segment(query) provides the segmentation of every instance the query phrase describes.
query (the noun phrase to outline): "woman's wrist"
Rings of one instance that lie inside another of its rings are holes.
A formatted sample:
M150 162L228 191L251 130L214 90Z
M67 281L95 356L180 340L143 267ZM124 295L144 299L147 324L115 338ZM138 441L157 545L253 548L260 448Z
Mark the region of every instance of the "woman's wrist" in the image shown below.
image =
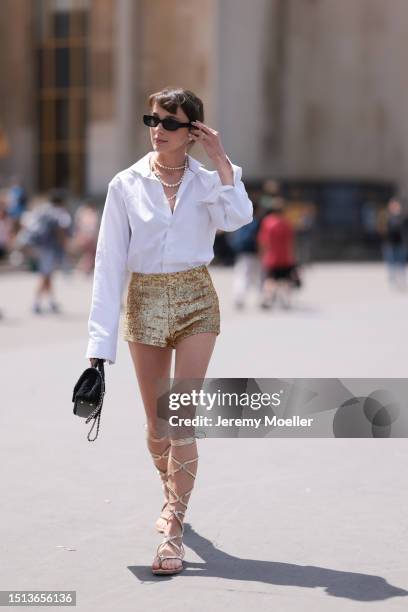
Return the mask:
M93 365L101 358L91 357L93 358L89 358L91 365ZM105 361L103 358L102 361Z
M220 179L223 185L234 185L234 176L233 169L231 163L226 154L217 157L212 160L220 177Z

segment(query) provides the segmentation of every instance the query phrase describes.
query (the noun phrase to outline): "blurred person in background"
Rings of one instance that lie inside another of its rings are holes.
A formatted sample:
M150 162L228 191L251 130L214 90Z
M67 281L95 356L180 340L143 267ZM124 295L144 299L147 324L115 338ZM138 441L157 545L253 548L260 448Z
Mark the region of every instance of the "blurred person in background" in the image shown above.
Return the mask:
M12 240L12 235L13 225L12 220L9 215L7 209L7 201L4 193L0 193L0 260L6 259L9 252L11 248Z
M303 267L311 263L312 259L312 253L317 209L315 203L304 198L300 189L296 188L292 190L290 200L290 208L288 201L286 205L286 217L291 223L295 231L295 246L296 262Z
M73 254L80 255L76 265L76 269L81 271L88 275L92 273L94 266L98 234L100 222L100 216L96 204L93 200L86 200L83 204L79 206L74 215L73 238L70 248Z
M230 245L229 241L225 232L217 229L214 242L214 258L211 265L233 266L235 259L234 251Z
M12 221L9 216L7 212L7 200L4 193L0 193L0 263L6 260L9 253L11 247L12 237ZM4 319L3 311L0 310L0 319Z
M380 230L383 239L382 248L383 257L388 271L388 278L390 286L401 289L405 289L407 285L406 280L407 240L407 225L408 221L405 212L403 212L400 200L394 196L389 200Z
M13 234L16 235L21 226L20 220L22 215L25 211L27 206L27 194L25 189L18 176L13 176L11 179L10 186L8 190L8 196L7 211L9 216L12 221L13 229Z
M72 223L71 215L66 208L63 193L53 189L48 200L42 201L26 215L22 229L18 237L18 244L29 254L34 257L39 277L39 283L36 289L32 311L36 314L43 314L42 301L48 299L49 311L56 313L61 311L54 298L53 273L62 265L70 235Z
M253 287L261 301L263 282L262 267L258 252L257 236L260 225L262 213L263 212L258 203L258 199L254 191L249 191L249 196L253 204L254 215L253 220L236 231L228 234L228 241L236 255L234 267L233 290L233 299L235 308L240 309L244 308L248 295L249 290Z
M271 209L271 205L275 198L281 195L281 185L279 181L272 178L268 178L264 180L262 187L262 194L260 197L259 203L264 212L266 213Z
M289 221L283 216L284 210L284 201L282 197L274 196L270 204L270 212L263 217L257 237L257 242L259 246L264 273L263 290L263 299L260 306L264 308L270 308L278 297L283 308L290 308L290 301L293 273L296 268L295 264L294 241L295 237L293 228Z
M12 249L9 258L10 262L17 267L25 263L30 271L37 271L38 267L37 263L38 255L35 248L36 232L37 225L35 221L39 211L49 196L40 193L30 197L27 209L22 214L20 220L20 228L16 235L12 245Z

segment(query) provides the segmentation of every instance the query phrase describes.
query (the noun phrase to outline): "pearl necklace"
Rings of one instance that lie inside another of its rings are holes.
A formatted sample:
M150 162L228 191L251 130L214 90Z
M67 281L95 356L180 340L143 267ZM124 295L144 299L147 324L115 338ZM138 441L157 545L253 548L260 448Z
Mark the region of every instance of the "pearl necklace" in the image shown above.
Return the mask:
M172 167L166 166L162 164L156 160L155 161L154 163L161 168L169 170L179 170L184 168L185 167L185 163L181 166L176 167Z
M155 175L161 183L163 186L175 188L173 187L179 187L179 186L182 182L187 170L188 166L188 160L186 156L184 166L181 166L180 169L183 168L185 169L181 178L177 183L173 184L168 183L163 180L160 176L158 172L154 169L155 165L161 165L159 164L154 159L152 164L153 166L152 170ZM168 200L172 200L173 199L177 196L177 191L176 193L169 197L168 196Z

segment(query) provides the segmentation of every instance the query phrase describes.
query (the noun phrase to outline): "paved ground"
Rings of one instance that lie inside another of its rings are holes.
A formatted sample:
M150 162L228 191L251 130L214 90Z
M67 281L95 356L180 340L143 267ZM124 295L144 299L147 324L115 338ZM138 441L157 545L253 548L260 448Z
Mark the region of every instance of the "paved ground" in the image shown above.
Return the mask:
M237 610L315 611L406 610L408 605L407 440L323 439L199 440L199 474L186 517L186 571L177 577L152 577L149 565L161 537L152 528L161 504L161 489L145 446L143 410L126 343L119 340L118 363L107 368L109 391L105 401L101 433L96 443L87 443L85 424L72 415L71 387L87 363L84 357L91 282L77 276L57 277L57 290L66 313L37 318L28 311L35 278L29 272L1 277L0 307L6 316L0 324L0 365L2 374L1 455L3 481L0 589L76 589L79 610L86 612L131 611L224 610L227 605ZM380 264L328 265L310 267L293 311L266 312L257 310L253 297L245 312L235 312L231 306L231 269L210 268L221 301L222 327L207 377L406 377L408 293L391 291Z

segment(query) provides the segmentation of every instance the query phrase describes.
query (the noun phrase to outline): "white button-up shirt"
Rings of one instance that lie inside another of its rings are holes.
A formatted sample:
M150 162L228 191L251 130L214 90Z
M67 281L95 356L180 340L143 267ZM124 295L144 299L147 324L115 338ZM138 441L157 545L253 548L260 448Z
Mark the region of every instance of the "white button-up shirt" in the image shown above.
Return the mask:
M253 220L253 207L241 179L242 169L231 162L234 178L234 185L223 185L217 171L210 171L188 154L188 168L179 187L173 212L160 182L151 170L149 160L153 152L150 151L133 165L115 175L109 184L100 226L96 252L91 309L88 322L89 340L85 358L98 357L112 364L116 361L117 340L123 291L131 272L154 273L175 272L210 263L214 256L213 248L216 230L233 231Z

